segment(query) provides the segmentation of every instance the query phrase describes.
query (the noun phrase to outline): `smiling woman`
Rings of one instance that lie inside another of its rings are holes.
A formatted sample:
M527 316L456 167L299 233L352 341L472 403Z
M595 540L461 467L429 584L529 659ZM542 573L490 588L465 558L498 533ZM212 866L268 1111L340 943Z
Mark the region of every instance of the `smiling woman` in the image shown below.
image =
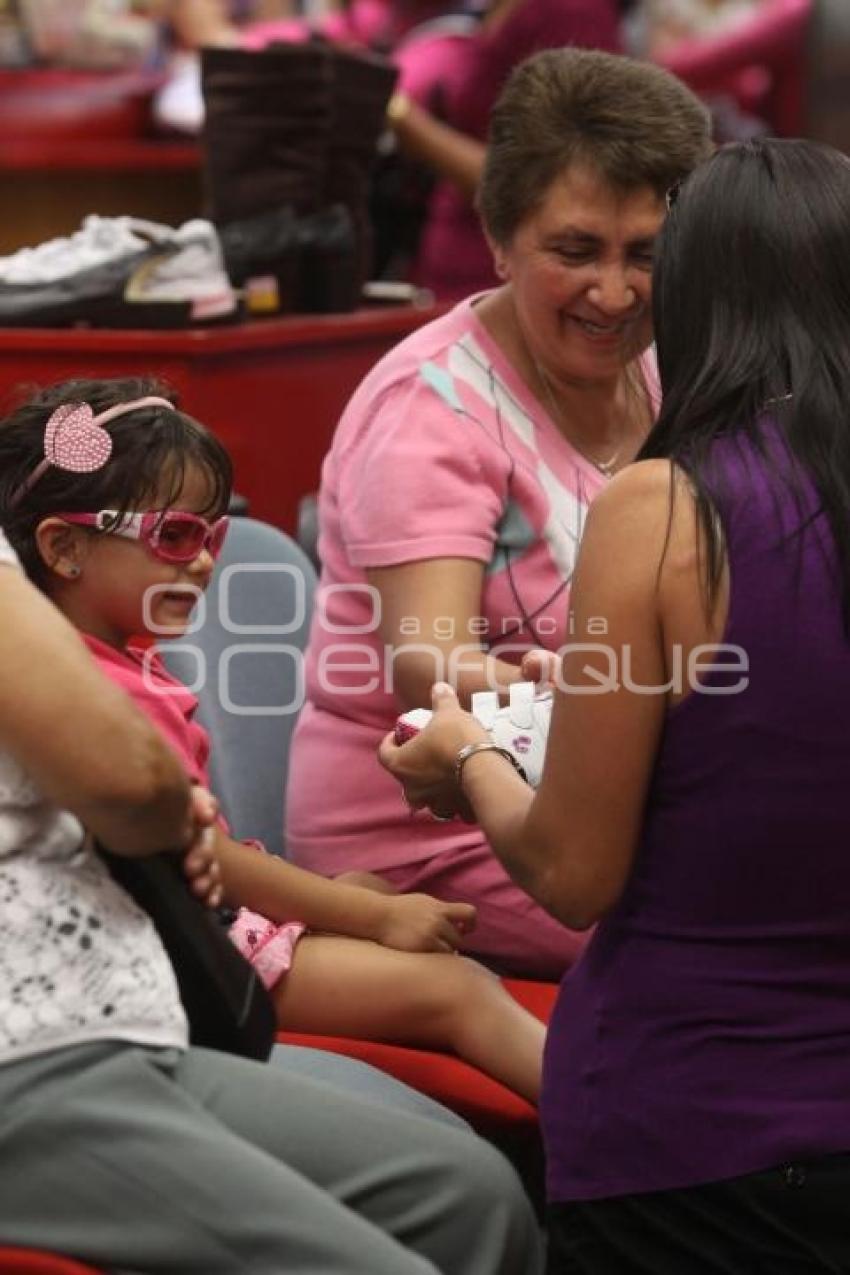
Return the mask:
M574 164L555 178L538 207L528 214L506 245L493 244L497 270L512 285L482 301L479 313L548 409L557 429L608 478L636 450L646 433L651 419L651 405L645 381L631 381L625 371L651 344L650 290L653 242L662 221L664 206L656 191L648 186L627 193L615 189L589 164ZM609 409L601 415L597 409L607 401Z
M478 830L410 818L393 783L376 765L374 746L402 709L429 704L430 685L445 667L457 668L457 688L464 703L477 691L523 679L522 652L535 646L556 650L567 638L571 577L589 506L613 473L635 457L657 407L651 346L650 279L653 243L665 213L664 194L709 152L708 116L689 90L660 69L599 52L559 49L537 54L514 71L494 111L479 205L502 287L466 300L393 350L361 384L342 419L324 468L320 502L322 577L307 663L307 698L291 753L287 841L298 862L332 876L351 868L378 871L400 889L416 889L476 904L479 924L464 946L502 969L557 978L574 960L584 940L554 921L510 882ZM363 663L332 661L341 634L355 634L373 677L364 694Z

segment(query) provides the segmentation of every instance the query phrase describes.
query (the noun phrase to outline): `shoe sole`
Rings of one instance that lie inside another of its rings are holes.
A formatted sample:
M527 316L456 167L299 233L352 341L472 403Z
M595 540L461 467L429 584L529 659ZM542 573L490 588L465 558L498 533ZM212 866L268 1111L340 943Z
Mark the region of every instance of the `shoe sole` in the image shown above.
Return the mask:
M0 326L12 328L48 328L89 327L94 328L176 330L197 325L223 324L241 321L242 309L237 297L229 299L226 305L217 299L211 305L204 300L169 302L129 302L110 298L102 300L79 301L13 317L5 322L0 321Z

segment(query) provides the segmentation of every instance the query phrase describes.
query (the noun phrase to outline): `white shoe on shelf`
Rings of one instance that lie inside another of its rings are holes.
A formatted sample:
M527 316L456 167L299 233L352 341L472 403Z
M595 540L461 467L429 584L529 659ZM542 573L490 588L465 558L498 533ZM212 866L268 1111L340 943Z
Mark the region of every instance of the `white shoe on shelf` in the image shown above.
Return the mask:
M212 223L197 218L177 228L128 216L106 218L90 214L74 234L22 249L0 260L0 326L40 327L84 325L103 327L172 328L234 316L238 307L237 296L226 274L218 235Z

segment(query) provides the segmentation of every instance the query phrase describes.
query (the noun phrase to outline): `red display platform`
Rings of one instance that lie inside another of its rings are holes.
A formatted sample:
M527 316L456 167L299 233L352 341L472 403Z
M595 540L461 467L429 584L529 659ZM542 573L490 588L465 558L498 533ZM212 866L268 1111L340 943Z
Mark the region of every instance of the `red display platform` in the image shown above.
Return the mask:
M403 307L325 316L297 316L224 327L165 332L132 331L0 329L0 397L5 411L16 388L81 376L154 375L165 379L180 395L182 406L220 436L233 457L237 490L248 498L251 514L292 534L295 530L299 498L317 488L322 460L341 412L360 380L387 350L443 309Z

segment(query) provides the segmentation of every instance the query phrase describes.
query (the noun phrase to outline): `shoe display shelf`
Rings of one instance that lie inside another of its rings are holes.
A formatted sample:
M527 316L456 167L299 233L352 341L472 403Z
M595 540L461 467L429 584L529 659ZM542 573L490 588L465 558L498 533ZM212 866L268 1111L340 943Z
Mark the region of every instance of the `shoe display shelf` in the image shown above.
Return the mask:
M446 306L362 309L346 315L297 316L225 326L169 331L116 331L85 329L0 329L0 408L6 410L17 387L82 376L153 375L162 377L179 393L182 405L217 434L230 452L235 466L235 487L248 501L251 515L295 535L300 499L318 488L321 464L341 412L360 380L394 344L445 310Z
M16 194L0 203L0 255L11 253L20 247L70 233L88 213L96 212L104 216L130 214L175 225L198 215L202 204L200 149L195 143L156 137L151 132L151 100L163 77L152 71L92 72L40 68L15 70L0 69L0 180Z

